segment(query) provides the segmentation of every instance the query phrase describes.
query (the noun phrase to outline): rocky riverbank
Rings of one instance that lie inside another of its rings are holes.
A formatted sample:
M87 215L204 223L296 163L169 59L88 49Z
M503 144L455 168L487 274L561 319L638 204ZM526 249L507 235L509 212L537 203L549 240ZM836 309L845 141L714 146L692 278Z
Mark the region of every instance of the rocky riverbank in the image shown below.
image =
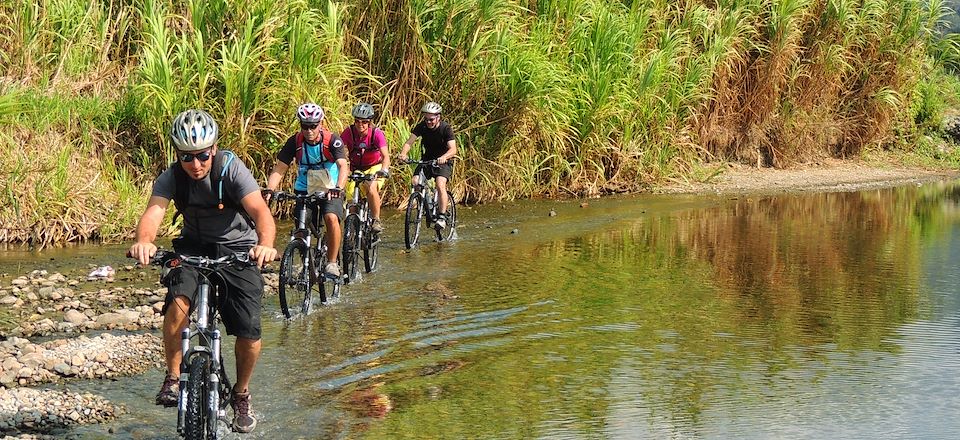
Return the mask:
M116 271L102 271L109 276L91 278L82 274L71 275L35 270L26 275L13 278L0 285L0 312L6 319L0 337L0 434L7 438L53 438L48 433L79 424L102 423L123 414L124 410L100 396L70 392L70 382L81 380L98 380L141 374L149 370L162 368L162 346L158 331L162 323L161 309L167 289L159 285L157 271L128 266ZM275 292L276 274L266 274L268 295ZM39 384L63 383L64 390L36 389Z

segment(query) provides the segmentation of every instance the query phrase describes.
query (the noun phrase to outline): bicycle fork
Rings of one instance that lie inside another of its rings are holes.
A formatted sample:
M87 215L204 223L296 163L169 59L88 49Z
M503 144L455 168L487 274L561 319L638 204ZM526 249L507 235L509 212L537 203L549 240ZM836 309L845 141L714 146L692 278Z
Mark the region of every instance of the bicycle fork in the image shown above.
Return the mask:
M202 356L210 356L209 362L210 368L207 380L208 388L208 395L206 399L209 414L215 416L208 418L210 432L215 432L217 420L225 416L225 410L220 410L220 375L222 367L221 348L221 333L219 329L214 329L210 334L209 345L203 345L202 340L209 324L209 285L201 284L198 288L196 329L192 332L189 326L181 331L181 356L179 382L179 393L177 427L179 433L185 433L185 422L184 415L187 411L190 369L190 361L193 355L198 352ZM191 348L190 338L199 334L202 342Z

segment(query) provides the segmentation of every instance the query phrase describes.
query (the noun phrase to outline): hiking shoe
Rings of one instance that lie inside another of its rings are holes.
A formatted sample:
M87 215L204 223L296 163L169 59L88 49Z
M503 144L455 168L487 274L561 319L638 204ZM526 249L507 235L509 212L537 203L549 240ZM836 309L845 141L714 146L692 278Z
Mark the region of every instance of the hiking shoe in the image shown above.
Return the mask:
M434 225L436 229L441 230L446 228L446 218L445 214L440 214Z
M327 264L324 269L324 273L328 276L333 277L341 277L341 271L339 266L336 262L332 262Z
M165 378L160 390L156 396L156 404L166 407L172 407L177 406L179 394L179 379L175 377L168 377Z
M232 396L231 405L234 411L233 428L234 432L249 433L255 428L257 421L252 412L250 402L250 393L241 393L234 391Z
M371 224L371 230L376 233L379 233L383 231L383 226L380 220L378 219L373 219L372 223Z

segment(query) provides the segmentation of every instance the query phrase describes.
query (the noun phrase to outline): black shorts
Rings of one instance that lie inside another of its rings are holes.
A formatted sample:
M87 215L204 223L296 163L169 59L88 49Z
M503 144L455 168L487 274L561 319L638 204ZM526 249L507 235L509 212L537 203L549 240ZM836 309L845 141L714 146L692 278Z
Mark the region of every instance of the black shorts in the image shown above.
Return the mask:
M261 272L256 266L247 266L242 268L228 267L218 271L222 276L212 275L209 279L212 287L216 288L220 299L219 310L228 335L232 335L243 338L257 340L261 339L261 317L264 282ZM176 296L185 296L190 302L191 314L195 306L195 299L199 282L199 273L195 268L173 268L162 281L168 290L162 311L164 315ZM176 243L174 247L178 252L190 255L204 255L215 257L229 251L222 248L218 251L206 252L188 252Z
M453 170L453 166L451 162L431 166L420 164L414 172L415 176L422 169L427 178L434 178L438 176L441 176L446 178L448 182L452 179Z
M324 215L330 213L336 214L339 221L343 219L345 214L344 209L344 202L343 198L338 198L336 199L319 201L319 211ZM308 215L308 217L318 232L323 230L320 218L316 211L312 210ZM298 199L294 208L294 213L298 212L303 207L304 203ZM296 194L301 195L305 195L307 192L295 191Z

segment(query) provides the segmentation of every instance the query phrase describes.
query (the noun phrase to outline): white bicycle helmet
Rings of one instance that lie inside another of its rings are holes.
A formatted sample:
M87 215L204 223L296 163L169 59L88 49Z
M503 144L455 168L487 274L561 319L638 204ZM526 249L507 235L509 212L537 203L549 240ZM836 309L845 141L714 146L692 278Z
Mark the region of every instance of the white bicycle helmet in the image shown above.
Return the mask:
M323 110L319 105L312 103L307 103L300 105L297 111L297 117L301 123L318 123L323 120L325 115Z
M361 102L353 107L352 112L352 117L360 119L372 119L375 114L373 107L369 103Z
M435 114L440 114L442 111L442 107L436 102L432 101L425 103L421 110L422 113Z
M171 138L177 149L181 151L197 151L206 149L212 146L217 142L218 136L218 125L211 115L204 110L190 109L181 113L174 118L170 132Z

